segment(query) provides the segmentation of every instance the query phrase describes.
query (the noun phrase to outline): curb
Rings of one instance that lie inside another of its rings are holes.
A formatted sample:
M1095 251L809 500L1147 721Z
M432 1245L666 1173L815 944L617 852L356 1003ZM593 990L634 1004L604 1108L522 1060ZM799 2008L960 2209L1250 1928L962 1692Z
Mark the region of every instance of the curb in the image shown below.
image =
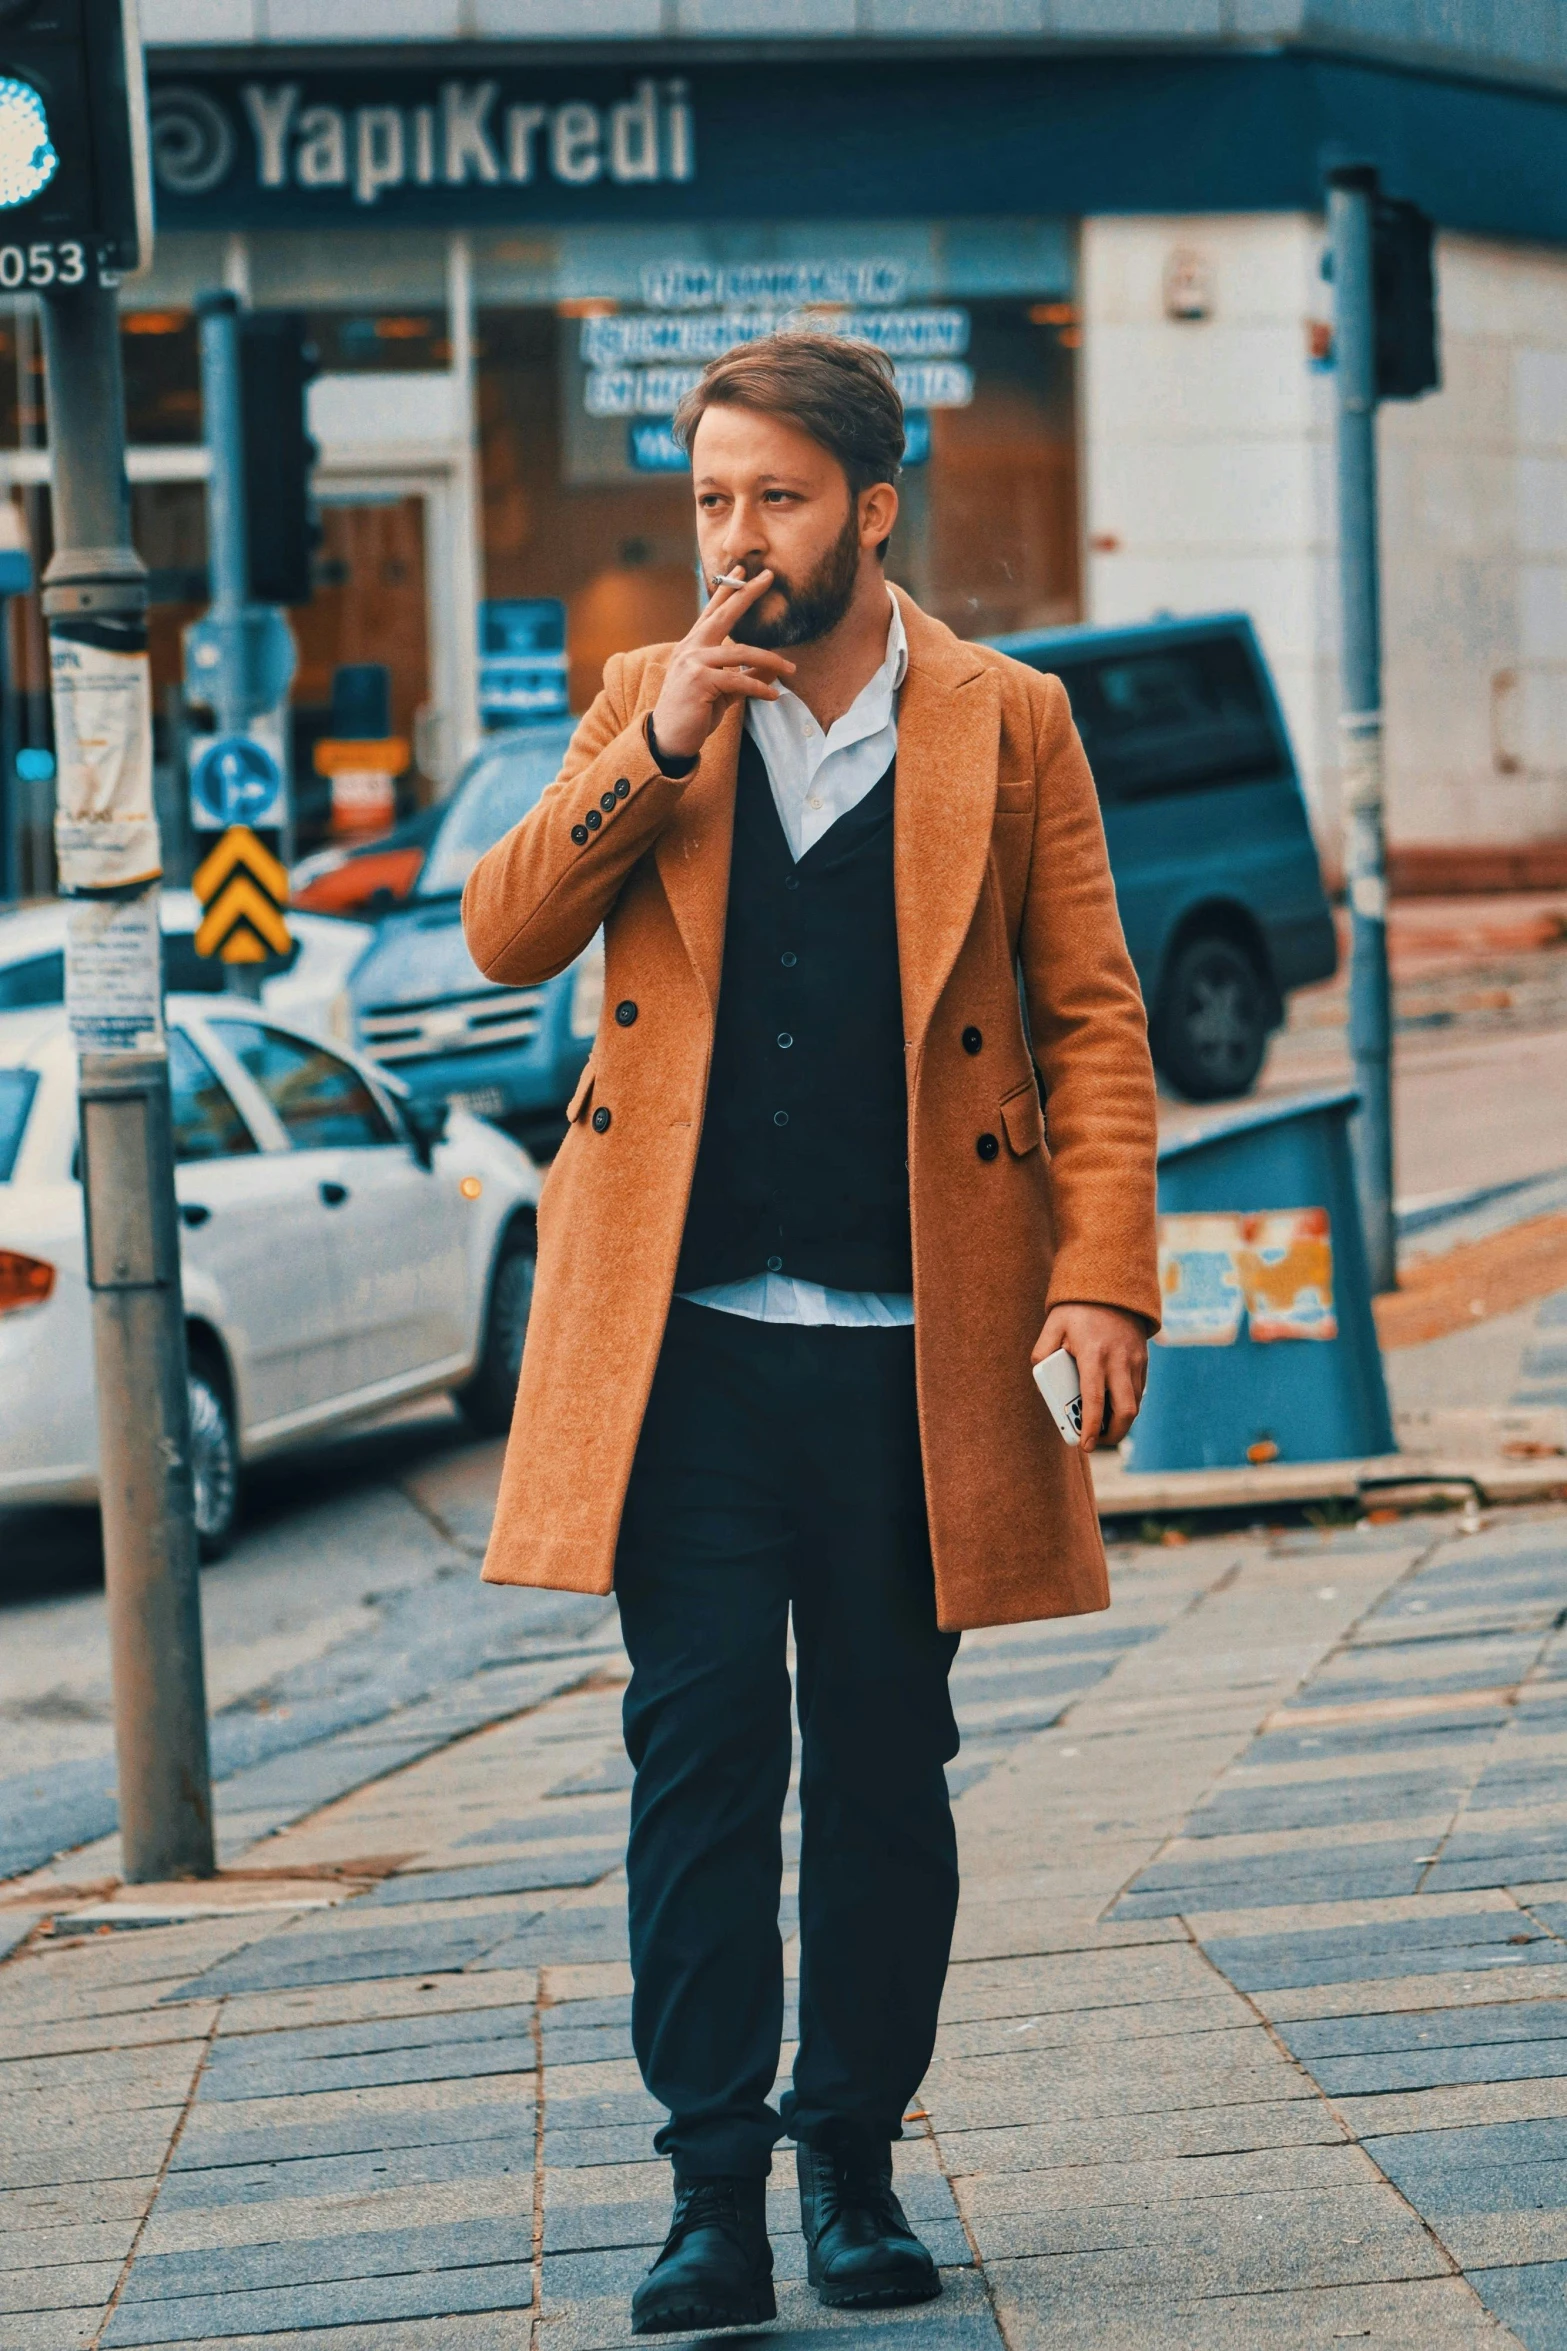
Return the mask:
M1450 1455L1434 1452L1405 1452L1347 1460L1163 1472L1123 1471L1112 1461L1090 1457L1097 1509L1102 1518L1185 1510L1231 1510L1256 1505L1351 1499L1426 1500L1469 1492L1488 1504L1567 1499L1567 1456L1555 1455L1518 1459L1497 1455Z

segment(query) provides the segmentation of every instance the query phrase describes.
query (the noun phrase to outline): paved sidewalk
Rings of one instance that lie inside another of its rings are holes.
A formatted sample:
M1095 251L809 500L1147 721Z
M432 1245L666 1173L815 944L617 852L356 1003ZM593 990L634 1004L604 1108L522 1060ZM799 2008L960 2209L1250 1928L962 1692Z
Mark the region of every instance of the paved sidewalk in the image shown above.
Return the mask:
M1273 2351L1359 2340L1400 2351L1567 2344L1567 1511L1542 1509L1460 1536L1450 1520L1121 1551L1108 1616L966 1637L954 1677L965 1746L955 1770L966 1889L939 2050L898 2157L905 2197L944 2264L943 2301L911 2314L833 2317L806 2290L787 2153L774 2174L781 2337L896 2338L971 2351ZM0 1917L22 1939L0 1971L0 2351L224 2342L287 2351L606 2351L627 2341L626 2297L664 2227L668 2192L629 2049L622 1876L627 1774L617 1737L622 1661L610 1621L575 1629L572 1684L518 1681L509 1718L475 1730L454 1713L444 1738L232 1854L242 1875L125 1904L65 1892L104 1867L106 1850L57 1863ZM243 1911L131 1925L160 1903L247 1904Z

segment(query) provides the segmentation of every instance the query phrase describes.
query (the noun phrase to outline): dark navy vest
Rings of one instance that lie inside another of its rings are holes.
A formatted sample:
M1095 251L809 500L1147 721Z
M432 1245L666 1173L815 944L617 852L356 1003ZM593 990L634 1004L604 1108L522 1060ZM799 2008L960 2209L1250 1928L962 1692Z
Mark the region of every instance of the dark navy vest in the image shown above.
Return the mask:
M840 1289L906 1292L912 1289L905 1060L894 895L893 842L895 766L796 863L779 820L762 755L748 732L742 735L720 994L705 1116L676 1285L686 1291L775 1271Z

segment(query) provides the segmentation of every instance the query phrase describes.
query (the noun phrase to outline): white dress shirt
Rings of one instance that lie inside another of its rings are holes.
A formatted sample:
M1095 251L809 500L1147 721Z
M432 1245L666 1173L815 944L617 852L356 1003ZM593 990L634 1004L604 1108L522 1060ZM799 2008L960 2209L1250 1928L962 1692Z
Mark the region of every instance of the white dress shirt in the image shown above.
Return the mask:
M890 617L885 659L850 707L825 733L805 704L786 687L775 701L751 700L745 722L764 759L775 807L792 855L797 863L834 824L865 797L892 763L897 747L897 699L908 664L906 632L898 606L889 589ZM693 1302L760 1321L818 1326L893 1327L913 1324L913 1297L907 1294L835 1290L787 1275L762 1272L746 1279L681 1294Z

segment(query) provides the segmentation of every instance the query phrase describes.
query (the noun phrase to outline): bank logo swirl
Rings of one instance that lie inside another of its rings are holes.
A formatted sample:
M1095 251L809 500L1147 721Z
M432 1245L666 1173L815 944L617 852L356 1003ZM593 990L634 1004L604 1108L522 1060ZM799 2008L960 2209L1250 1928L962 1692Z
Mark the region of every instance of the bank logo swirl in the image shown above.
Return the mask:
M150 99L153 171L160 186L176 196L197 196L211 191L225 179L235 159L236 137L231 118L207 93L193 87L181 85L154 86Z

